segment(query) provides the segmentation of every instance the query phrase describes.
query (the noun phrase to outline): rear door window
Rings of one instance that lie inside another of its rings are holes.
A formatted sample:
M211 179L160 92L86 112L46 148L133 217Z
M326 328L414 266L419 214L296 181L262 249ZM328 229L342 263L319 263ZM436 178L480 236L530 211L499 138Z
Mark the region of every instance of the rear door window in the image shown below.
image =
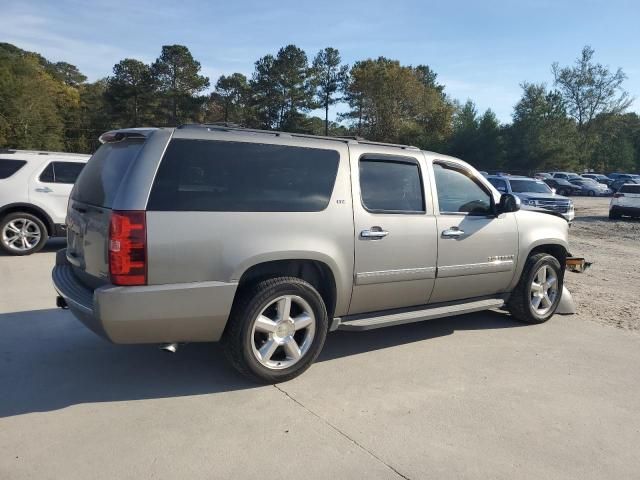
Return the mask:
M90 159L78 177L71 196L76 201L103 207L111 208L121 182L130 166L144 145L144 138L131 138L119 142L103 144Z
M5 179L10 177L23 167L27 162L23 160L11 159L4 159L0 158L0 179Z
M225 142L209 140L173 139L169 144L158 171L146 209L160 211L243 211L266 212L319 211L326 208L331 196L337 173L339 153L334 150L242 142Z
M80 173L85 165L84 163L76 162L71 162L55 161L48 164L46 168L42 172L39 177L39 181L47 183L74 184Z
M425 213L425 205L419 165L413 161L392 161L381 159L364 157L360 161L359 166L362 203L368 211L376 213Z

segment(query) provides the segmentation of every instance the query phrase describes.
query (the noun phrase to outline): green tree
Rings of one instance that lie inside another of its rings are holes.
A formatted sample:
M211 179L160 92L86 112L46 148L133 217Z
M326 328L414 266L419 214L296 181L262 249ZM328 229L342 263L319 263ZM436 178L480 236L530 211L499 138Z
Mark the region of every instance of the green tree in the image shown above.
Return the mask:
M161 113L167 124L175 125L192 120L198 116L201 104L201 100L197 95L209 86L209 78L200 75L201 66L199 62L195 60L187 47L179 45L162 46L161 54L151 67L154 79L158 86L158 90L161 100Z
M576 123L567 116L563 100L561 94L556 91L548 91L543 84L526 84L522 84L523 92L522 97L514 108L513 123L509 129L509 167L525 171L564 169L577 169L577 151L578 143Z
M335 95L345 82L348 75L348 65L341 65L339 50L329 47L319 51L313 61L312 67L314 80L313 81L316 91L317 102L325 111L325 120L324 135L328 135L329 131L329 107L341 100Z
M424 72L409 66L403 66L397 61L381 57L357 62L351 67L349 79L344 88L345 99L351 110L340 117L347 120L358 135L363 135L374 140L393 142L413 143L424 148L430 148L441 143L450 133L453 107L438 89L425 82Z
M113 114L116 125L123 127L137 127L151 122L153 96L155 92L155 83L149 66L138 60L127 58L116 64L113 69L113 75L107 79L107 85L105 96Z
M589 46L585 46L582 51L574 66L560 67L557 62L552 65L555 85L563 99L567 112L576 122L581 137L580 146L580 160L585 167L597 134L593 130L593 122L598 115L623 113L631 104L632 100L622 86L626 76L620 67L614 73L600 63L595 63L593 59L595 51Z
M255 70L250 85L253 97L253 107L255 111L257 123L264 128L286 129L292 131L299 131L304 125L305 115L314 105L313 98L314 94L311 73L305 52L294 45L289 45L280 49L275 57L271 55L267 55L258 60L255 65Z
M66 85L76 87L84 83L88 78L80 72L76 66L65 62L61 62L51 63L47 62L46 69L54 78L66 84Z
M222 119L225 123L230 122L242 124L246 123L248 110L249 96L250 91L248 82L246 76L240 73L233 73L232 75L226 76L222 76L218 79L213 96L215 101L220 102L222 113Z

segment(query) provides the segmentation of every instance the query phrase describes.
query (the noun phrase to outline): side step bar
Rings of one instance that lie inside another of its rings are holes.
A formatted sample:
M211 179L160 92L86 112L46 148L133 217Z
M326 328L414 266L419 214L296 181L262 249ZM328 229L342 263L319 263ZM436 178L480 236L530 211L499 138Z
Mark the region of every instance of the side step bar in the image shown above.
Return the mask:
M413 310L401 309L403 310L376 312L369 314L348 316L341 318L334 318L330 330L364 331L373 329L422 321L476 312L504 306L505 302L505 298L483 298L454 304L452 303L436 305Z

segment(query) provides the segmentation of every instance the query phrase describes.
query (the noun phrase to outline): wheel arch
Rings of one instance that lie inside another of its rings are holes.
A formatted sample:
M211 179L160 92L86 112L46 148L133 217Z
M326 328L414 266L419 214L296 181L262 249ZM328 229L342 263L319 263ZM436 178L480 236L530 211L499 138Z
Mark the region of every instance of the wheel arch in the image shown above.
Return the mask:
M31 214L39 218L46 226L48 235L53 236L55 232L55 224L50 216L41 208L35 205L28 203L19 202L8 204L0 208L0 219L4 218L6 215L17 212L22 212Z
M235 295L236 299L242 289L263 279L287 276L299 278L308 282L319 292L325 303L329 319L333 318L338 301L338 288L336 282L336 275L328 264L320 260L308 258L288 258L259 262L248 267L239 275L238 288Z

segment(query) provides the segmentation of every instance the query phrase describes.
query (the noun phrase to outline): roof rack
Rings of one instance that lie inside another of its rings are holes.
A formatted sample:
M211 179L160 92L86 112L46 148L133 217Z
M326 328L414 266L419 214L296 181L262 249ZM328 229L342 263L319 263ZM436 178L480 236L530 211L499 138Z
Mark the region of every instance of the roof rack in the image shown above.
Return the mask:
M324 140L335 141L345 143L354 143L381 146L386 146L410 150L420 150L414 146L398 144L370 141L358 136L324 136L308 134L286 132L273 130L256 129L246 128L232 123L224 122L213 122L215 123L193 124L184 124L177 127L178 129L199 128L204 128L210 131L233 132L240 132L255 133L288 138L303 138Z

